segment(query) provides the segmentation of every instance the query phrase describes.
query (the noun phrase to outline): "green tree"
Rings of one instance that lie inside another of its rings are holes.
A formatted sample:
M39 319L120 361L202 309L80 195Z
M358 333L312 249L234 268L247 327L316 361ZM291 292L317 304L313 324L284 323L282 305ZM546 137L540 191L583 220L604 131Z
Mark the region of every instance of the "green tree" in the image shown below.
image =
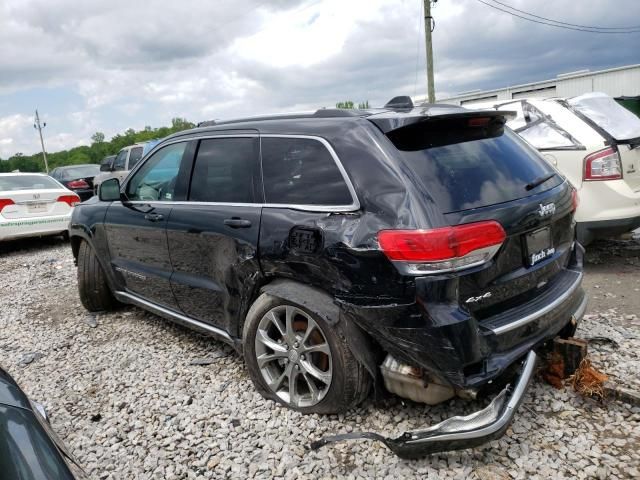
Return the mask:
M186 119L178 117L176 117L172 119L172 127L171 127L174 132L180 131L188 129L196 127L194 126L196 125L192 123L187 121Z
M92 143L96 143L99 144L104 142L105 138L105 137L104 133L100 132L95 132L91 137Z
M341 102L337 102L336 104L336 108L341 109L353 109L354 107L354 102L349 100L347 101Z
M341 109L366 109L370 108L369 105L369 101L367 100L363 102L359 102L356 107L355 103L350 100L346 100L348 101L341 102L337 102L336 104L336 108Z
M119 150L126 146L155 139L160 139L179 131L195 127L195 124L183 118L177 117L171 120L171 126L155 128L146 125L143 130L137 131L130 128L114 136L108 141L102 132L96 132L90 137L91 145L75 147L71 149L57 152L47 152L49 167L51 169L65 165L89 163L98 163L107 155L117 154ZM33 172L44 171L41 152L27 157L20 152L5 160L0 160L0 172L10 172L17 169L24 172Z

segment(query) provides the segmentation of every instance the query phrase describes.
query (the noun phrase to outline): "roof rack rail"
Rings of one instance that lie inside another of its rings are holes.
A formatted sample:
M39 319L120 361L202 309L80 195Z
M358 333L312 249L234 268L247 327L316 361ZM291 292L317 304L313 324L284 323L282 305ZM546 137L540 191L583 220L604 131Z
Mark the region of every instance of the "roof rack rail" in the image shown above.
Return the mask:
M362 115L362 112L359 110L341 109L335 108L323 108L318 110L312 115L315 117L325 118L340 117L353 117Z
M216 125L216 124L215 120L210 120L206 121L203 121L198 123L197 126L198 128L201 127L213 126Z

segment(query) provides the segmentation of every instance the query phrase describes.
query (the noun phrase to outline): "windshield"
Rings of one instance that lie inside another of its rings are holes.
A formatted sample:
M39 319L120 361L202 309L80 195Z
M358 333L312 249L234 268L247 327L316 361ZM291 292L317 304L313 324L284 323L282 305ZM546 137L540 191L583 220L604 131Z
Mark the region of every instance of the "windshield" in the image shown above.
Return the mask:
M568 103L594 123L605 131L615 139L620 141L640 138L640 118L617 103L614 99L603 93L596 92L569 99Z
M99 165L88 165L82 166L72 167L64 170L62 174L64 178L68 179L72 179L88 177L92 177L98 174L100 170Z
M53 179L44 175L9 175L7 176L0 176L0 191L28 190L49 189L58 189L63 188Z
M504 133L496 137L445 145L412 152L402 152L403 157L410 168L414 171L425 190L433 197L444 213L482 207L514 200L550 189L562 183L563 179L544 161L539 154L506 127ZM527 185L533 184L550 175L553 177L528 190Z

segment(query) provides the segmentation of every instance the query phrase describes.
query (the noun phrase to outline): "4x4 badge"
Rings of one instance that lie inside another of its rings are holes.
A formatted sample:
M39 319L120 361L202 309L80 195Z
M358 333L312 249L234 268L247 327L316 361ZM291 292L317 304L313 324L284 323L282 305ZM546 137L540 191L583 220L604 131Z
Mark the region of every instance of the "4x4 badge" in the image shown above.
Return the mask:
M485 299L489 298L493 295L492 294L491 292L487 292L484 294L479 296L473 297L468 298L465 302L466 303L473 303L478 302Z
M555 203L548 203L550 204L542 205L544 204L539 204L539 208L537 211L540 217L543 217L548 215L552 215L555 213L556 209Z

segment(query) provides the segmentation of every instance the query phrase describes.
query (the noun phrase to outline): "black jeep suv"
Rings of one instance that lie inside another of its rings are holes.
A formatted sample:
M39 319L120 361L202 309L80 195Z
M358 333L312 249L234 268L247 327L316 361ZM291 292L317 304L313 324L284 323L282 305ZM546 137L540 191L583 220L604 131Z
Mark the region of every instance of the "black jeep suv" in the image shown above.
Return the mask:
M414 456L433 451L471 446L498 436L506 429L532 375L536 357L532 350L556 336L571 336L587 305L582 282L582 247L575 242L573 214L577 201L574 189L531 148L503 125L509 112L471 111L449 105L393 105L388 108L362 111L320 110L314 113L213 122L168 137L153 148L120 185L116 178L103 183L98 197L75 208L70 228L71 243L77 263L80 298L89 311L110 309L120 302L133 304L231 343L243 354L253 382L262 395L303 412L342 412L365 398L372 387L431 404L459 396L473 399L484 386L522 367L519 379L481 412L392 440L380 438L401 455Z

